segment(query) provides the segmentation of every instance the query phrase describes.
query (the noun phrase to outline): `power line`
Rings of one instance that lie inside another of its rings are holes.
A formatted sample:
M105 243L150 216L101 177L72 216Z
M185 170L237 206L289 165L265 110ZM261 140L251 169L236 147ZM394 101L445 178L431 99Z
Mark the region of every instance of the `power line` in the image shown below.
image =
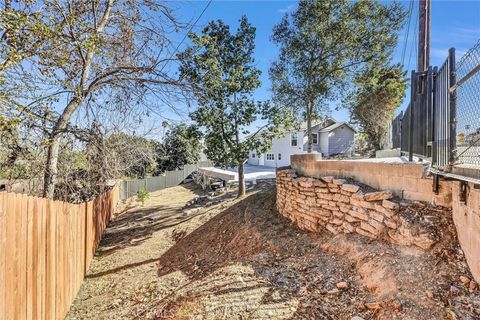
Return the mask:
M410 51L408 63L408 68L410 71L410 65L413 51L415 51L416 56L418 53L417 31L418 23L418 15L415 20L415 25L413 30L414 38L413 36L414 43L411 47L410 45ZM419 12L418 13L419 15Z
M209 0L208 2L200 14L195 21L190 27L188 31L184 36L180 43L179 43L174 51L170 57L162 67L159 72L161 73L165 67L168 63L169 59L170 61L178 51L180 47L186 39L187 38L189 33L193 30L193 27L195 27L197 23L201 18L212 2L214 0Z
M401 57L401 62L402 66L404 65L404 61L406 52L406 48L407 48L410 31L410 27L413 9L414 0L410 0L409 7L407 15L408 15L408 19L406 32L404 42L404 44Z

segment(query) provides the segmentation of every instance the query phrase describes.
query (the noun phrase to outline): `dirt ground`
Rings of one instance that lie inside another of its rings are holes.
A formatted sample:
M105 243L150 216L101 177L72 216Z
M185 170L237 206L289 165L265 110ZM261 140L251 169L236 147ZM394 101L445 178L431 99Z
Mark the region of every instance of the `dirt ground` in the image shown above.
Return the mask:
M275 212L275 187L273 182L263 182L250 189L247 198L236 200L233 192L219 197L214 205L198 209L184 208L186 203L203 192L192 184L188 184L155 192L143 207L137 204L111 221L84 283L66 319L366 319L480 319L480 295L476 283L472 281L459 246L450 216L445 214L439 217L444 220L443 241L428 252L419 249L399 246L355 236L315 234L300 230Z

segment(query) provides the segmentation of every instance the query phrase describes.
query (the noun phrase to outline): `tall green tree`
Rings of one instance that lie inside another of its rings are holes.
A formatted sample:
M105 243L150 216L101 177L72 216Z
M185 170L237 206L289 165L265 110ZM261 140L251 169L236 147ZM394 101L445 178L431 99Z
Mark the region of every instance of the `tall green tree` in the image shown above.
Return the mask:
M199 108L191 116L199 125L205 128L205 137L206 153L209 159L224 167L237 166L239 183L238 196L245 196L244 166L250 150L265 152L271 143L271 139L275 136L281 135L282 130L288 130L293 118L288 110L265 103L255 102L252 98L253 91L260 86L260 71L255 67L253 55L254 50L255 30L244 15L240 20L239 26L235 34L230 33L230 27L220 20L210 22L199 35L192 32L189 36L193 45L180 55L181 61L181 76L191 84L197 97ZM253 130L251 125L258 119L264 124Z
M197 163L200 157L200 153L202 148L201 139L202 135L197 126L193 125L182 124L173 126L166 134L162 146L162 154L157 161L159 162L158 166L161 172L171 170L181 169L184 165Z
M399 107L404 97L407 85L406 76L400 65L382 65L378 66L371 66L360 73L354 78L355 90L348 97L345 104L350 110L353 119L360 124L366 134L371 145L377 150L381 149L381 145L384 140L396 109Z
M313 116L323 111L327 102L338 97L356 70L362 68L366 63L374 61L382 62L394 48L397 42L397 32L401 27L405 17L405 13L401 5L395 2L390 3L368 0L301 0L295 12L285 15L280 23L274 27L272 39L280 48L279 58L270 67L270 77L274 94L274 99L297 110L307 122L308 152L312 150L311 122Z

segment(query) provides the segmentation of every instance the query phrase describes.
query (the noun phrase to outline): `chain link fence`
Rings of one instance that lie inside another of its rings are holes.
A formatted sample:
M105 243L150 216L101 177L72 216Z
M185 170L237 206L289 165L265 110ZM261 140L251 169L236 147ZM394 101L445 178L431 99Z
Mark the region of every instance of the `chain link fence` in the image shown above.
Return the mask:
M456 65L456 77L457 83L450 89L456 93L456 142L457 146L456 155L456 163L480 166L480 71L480 40L476 45L465 54Z

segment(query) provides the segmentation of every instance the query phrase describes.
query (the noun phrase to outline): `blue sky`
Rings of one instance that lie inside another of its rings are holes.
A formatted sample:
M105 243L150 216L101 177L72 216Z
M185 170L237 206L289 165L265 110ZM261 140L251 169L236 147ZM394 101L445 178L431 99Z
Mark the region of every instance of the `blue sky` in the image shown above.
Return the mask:
M271 62L276 58L278 51L276 47L270 40L273 26L278 23L284 14L295 9L297 1L213 1L202 16L193 31L200 31L203 25L212 20L221 19L231 26L234 31L238 24L238 19L244 14L248 17L249 21L257 29L255 58L258 68L262 70L262 87L255 92L255 98L259 100L265 100L270 98L268 71ZM440 66L447 56L448 48L453 47L457 49L458 54L463 54L480 39L480 0L474 1L455 1L433 0L432 5L431 28L431 65ZM414 1L412 17L404 61L406 71L416 68L416 40L418 13L418 1ZM180 19L194 21L200 14L207 4L207 1L191 1L189 2L175 2L178 8L177 15ZM406 26L399 34L399 43L395 53L394 62L401 62L401 55L407 35ZM332 111L333 116L338 120L347 121L349 117L347 110ZM410 1L400 1L404 6L408 7ZM184 34L178 34L178 43L183 38ZM407 106L406 98L399 111ZM176 114L169 117L180 120ZM187 39L181 47L189 44ZM337 105L331 104L332 109Z

